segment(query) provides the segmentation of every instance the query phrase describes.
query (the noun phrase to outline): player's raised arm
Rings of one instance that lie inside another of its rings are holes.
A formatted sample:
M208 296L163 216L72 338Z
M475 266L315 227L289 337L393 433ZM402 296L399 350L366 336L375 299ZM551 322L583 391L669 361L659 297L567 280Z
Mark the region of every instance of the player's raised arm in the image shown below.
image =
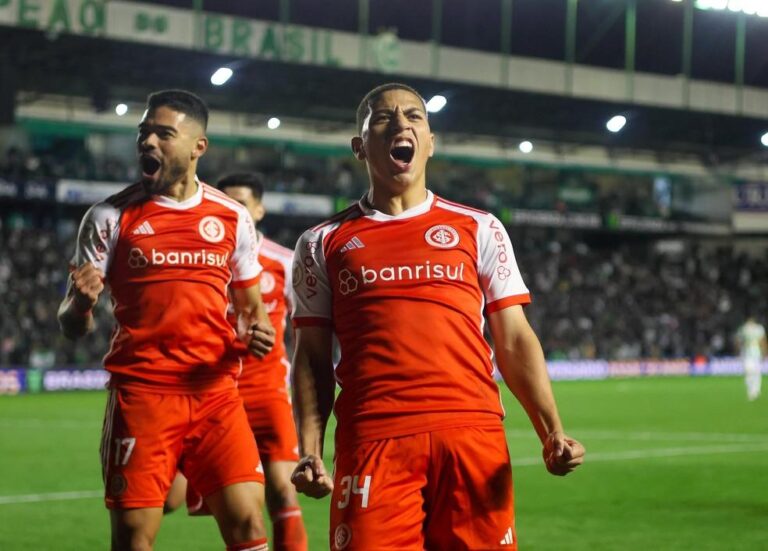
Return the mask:
M538 338L530 326L520 305L516 305L493 312L489 316L489 323L494 341L498 367L505 382L526 411L543 445L543 455L547 469L554 475L566 475L582 463L585 451L581 443L567 436L564 432L555 401L546 367L545 358Z
M275 331L268 317L258 284L247 287L232 287L232 293L233 301L238 321L237 328L238 336L247 346L250 352L257 357L261 358L271 351L275 343Z
M104 273L89 262L85 263L71 272L65 297L61 303L57 315L61 330L66 338L75 339L83 336L93 330L94 324L92 310L104 288Z
M330 326L308 326L296 328L296 345L294 350L291 382L293 391L294 413L298 432L301 459L291 479L298 491L316 498L323 497L333 490L332 476L326 471L322 460L325 431L333 406L335 394L335 382L332 359L332 334Z
M70 263L70 276L65 297L60 305L57 315L61 330L66 338L75 339L83 336L92 330L94 326L92 310L104 288L104 282L110 263L118 233L119 210L106 203L99 203L90 208L83 218L79 229L74 256Z

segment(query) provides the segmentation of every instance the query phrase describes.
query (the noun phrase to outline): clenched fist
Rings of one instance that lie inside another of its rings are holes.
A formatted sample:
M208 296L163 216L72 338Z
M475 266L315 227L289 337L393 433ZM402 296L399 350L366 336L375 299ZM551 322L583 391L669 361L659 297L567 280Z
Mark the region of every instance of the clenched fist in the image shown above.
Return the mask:
M71 283L71 288L70 292L74 308L81 313L87 313L94 307L100 294L104 288L104 273L88 261L70 273Z
M545 441L542 453L547 470L554 475L563 476L571 472L584 462L585 447L579 442L558 431L549 434Z

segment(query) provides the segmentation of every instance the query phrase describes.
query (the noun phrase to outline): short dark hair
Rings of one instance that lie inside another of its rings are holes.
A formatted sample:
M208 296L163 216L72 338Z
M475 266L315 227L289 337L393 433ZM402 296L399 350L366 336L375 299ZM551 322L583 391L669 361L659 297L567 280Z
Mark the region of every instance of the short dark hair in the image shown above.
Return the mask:
M417 96L422 102L426 108L426 102L419 92L415 88L402 83L393 82L380 85L374 88L367 93L361 101L357 109L356 118L358 135L362 133L363 124L373 103L384 93L391 90L405 90Z
M231 187L248 187L251 191L255 199L261 201L264 193L264 182L263 178L260 174L251 172L245 173L234 173L221 178L217 183L217 188L222 191L226 188Z
M166 106L178 112L186 114L189 117L200 123L204 130L207 130L209 111L205 102L198 96L188 91L177 89L172 89L155 92L150 94L147 99L147 111L153 111L160 107Z

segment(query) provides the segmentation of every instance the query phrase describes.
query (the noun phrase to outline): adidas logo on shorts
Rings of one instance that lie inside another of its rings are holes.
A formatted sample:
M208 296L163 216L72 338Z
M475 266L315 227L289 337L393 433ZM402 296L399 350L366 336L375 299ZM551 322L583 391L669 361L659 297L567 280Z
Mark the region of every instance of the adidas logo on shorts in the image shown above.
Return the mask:
M500 545L504 546L507 545L511 545L514 543L513 538L513 534L512 529L513 528L509 527L506 532L504 538L501 539L500 544Z

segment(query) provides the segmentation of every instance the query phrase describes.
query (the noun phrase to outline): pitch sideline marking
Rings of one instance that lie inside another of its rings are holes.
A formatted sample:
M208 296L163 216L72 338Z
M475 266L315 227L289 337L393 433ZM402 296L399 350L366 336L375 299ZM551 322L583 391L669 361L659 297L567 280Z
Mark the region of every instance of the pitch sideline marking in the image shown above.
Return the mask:
M89 491L76 491L49 493L18 495L0 496L0 505L26 503L57 501L67 500L88 499L103 496L103 490L93 490Z
M768 443L755 444L708 446L666 448L651 450L630 450L619 452L602 452L588 453L587 458L588 463L600 462L676 457L691 455L713 455L731 453L752 453L768 451ZM0 505L95 498L103 496L103 490L93 490L89 491L78 491L21 495L0 496ZM542 464L542 459L538 457L529 457L525 458L513 458L512 463L513 467L537 466Z
M616 431L597 429L576 429L569 429L569 433L584 439L615 440L662 441L666 440L675 441L705 441L713 439L737 443L768 443L768 436L756 433L718 433L696 432L678 432L628 431ZM99 429L102 425L102 421L93 421L65 419L17 418L15 419L0 419L0 428L68 428L77 429L86 427ZM506 434L511 437L517 438L536 437L532 429L506 429Z
M756 444L731 445L682 447L638 450L629 450L618 452L597 452L591 453L587 450L586 463L596 462L619 461L679 457L693 455L713 455L733 453L754 453L768 451L768 443ZM542 457L528 457L524 458L512 459L512 467L531 466L542 464Z
M595 430L574 428L567 431L578 439L615 440L662 441L666 440L675 441L706 441L714 439L736 443L745 443L768 444L768 435L753 433L733 433L677 432L626 431ZM529 436L535 438L534 430L512 429L506 429L506 435L517 438Z

